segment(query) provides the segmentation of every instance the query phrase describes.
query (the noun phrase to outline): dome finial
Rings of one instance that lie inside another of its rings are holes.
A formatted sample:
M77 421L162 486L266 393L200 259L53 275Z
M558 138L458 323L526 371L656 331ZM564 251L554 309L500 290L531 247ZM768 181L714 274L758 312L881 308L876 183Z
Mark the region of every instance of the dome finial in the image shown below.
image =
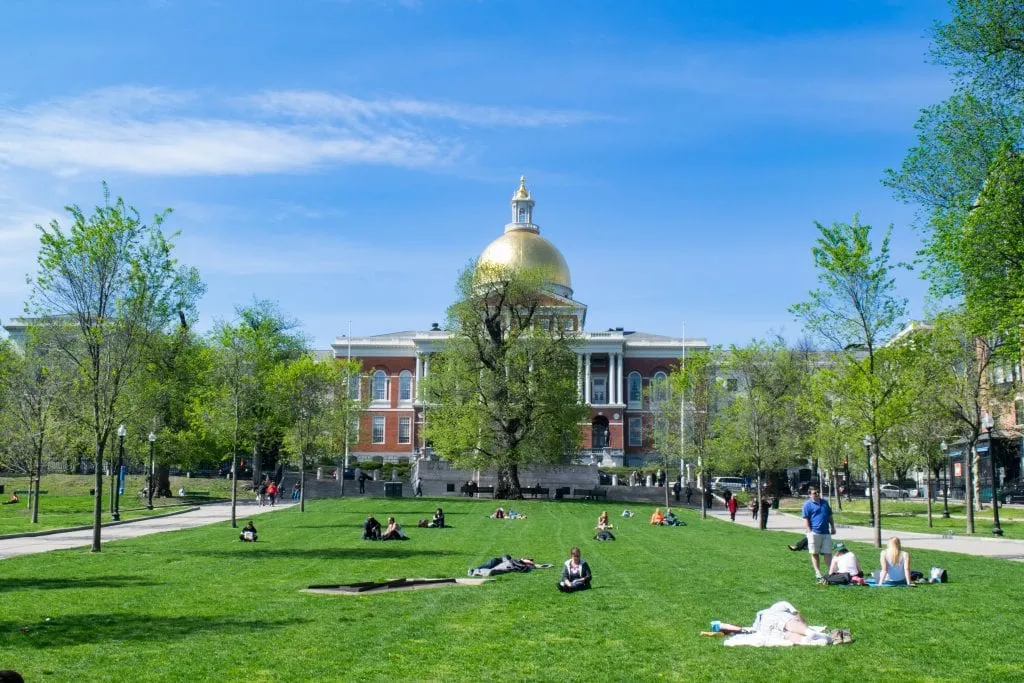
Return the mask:
M529 199L530 195L525 185L525 174L520 179L520 183L519 187L516 192L514 198L517 199Z

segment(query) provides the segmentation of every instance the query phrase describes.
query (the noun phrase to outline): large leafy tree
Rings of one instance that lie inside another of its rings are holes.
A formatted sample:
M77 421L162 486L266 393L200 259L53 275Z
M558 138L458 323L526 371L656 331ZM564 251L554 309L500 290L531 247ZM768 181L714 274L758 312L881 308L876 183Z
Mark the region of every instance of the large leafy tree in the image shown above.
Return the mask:
M534 462L558 462L579 448L579 425L587 413L577 394L577 358L572 345L573 337L547 316L547 327L540 322L553 298L545 289L545 272L513 269L484 264L464 270L458 281L459 298L448 310L448 326L451 336L433 364L426 384L427 398L433 405L426 435L442 455L459 465L495 471L498 481L495 493L497 497L520 498L519 467Z
M56 220L46 227L40 226L41 240L37 271L27 309L46 336L45 344L56 353L63 354L76 373L75 381L84 398L81 418L90 430L94 449L95 487L92 552L101 550L102 466L107 443L121 416L121 403L126 388L140 369L152 337L167 329L181 311L192 310L203 289L196 270L179 266L172 254L173 242L160 230L168 211L155 216L150 224L144 223L137 211L119 198L113 201L104 185L104 202L88 216L77 205L67 207L72 224L66 229Z
M847 408L851 427L870 436L875 448L871 466L873 485L875 544L881 546L880 476L879 459L887 432L902 419L897 368L881 351L882 344L900 329L906 309L906 301L896 296L890 252L891 227L886 232L876 253L871 240L871 226L861 224L855 215L851 223L835 223L829 227L816 222L820 234L812 253L818 274L819 288L811 291L807 301L794 305L790 310L804 322L807 332L834 348L839 361L847 365L845 379L838 387L843 390L843 405Z

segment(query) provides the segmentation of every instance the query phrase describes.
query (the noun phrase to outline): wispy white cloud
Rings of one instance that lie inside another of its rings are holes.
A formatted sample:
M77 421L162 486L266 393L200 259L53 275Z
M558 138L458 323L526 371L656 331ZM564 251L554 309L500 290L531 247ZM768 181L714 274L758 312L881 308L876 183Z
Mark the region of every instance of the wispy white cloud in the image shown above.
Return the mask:
M585 122L596 117L582 113L527 109L517 110L406 99L362 100L351 96L315 91L266 92L228 101L204 93L145 88L121 87L96 91L81 97L59 99L17 108L0 108L0 165L41 170L68 176L85 170L98 169L150 175L219 175L294 172L331 164L381 165L412 168L449 166L463 154L463 145L458 136L442 127L443 122L475 126L560 126Z

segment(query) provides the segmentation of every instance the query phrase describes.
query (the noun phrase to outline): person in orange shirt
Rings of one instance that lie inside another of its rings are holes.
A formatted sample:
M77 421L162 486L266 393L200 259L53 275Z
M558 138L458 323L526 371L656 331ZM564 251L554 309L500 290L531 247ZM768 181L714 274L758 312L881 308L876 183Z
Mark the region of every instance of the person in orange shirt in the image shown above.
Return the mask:
M660 508L656 508L650 519L650 524L655 525L663 525L665 521L664 516L661 511Z
M278 489L277 485L272 480L267 487L267 493L271 506L275 505Z

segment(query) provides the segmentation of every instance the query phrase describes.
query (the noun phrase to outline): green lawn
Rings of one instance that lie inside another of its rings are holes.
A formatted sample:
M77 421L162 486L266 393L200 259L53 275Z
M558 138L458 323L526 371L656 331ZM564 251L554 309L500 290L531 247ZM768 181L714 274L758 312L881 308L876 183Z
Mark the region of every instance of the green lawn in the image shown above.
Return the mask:
M0 662L34 680L202 681L389 680L754 680L1020 680L1024 673L1017 587L1024 583L1024 564L915 550L915 566L941 565L950 571L951 584L904 589L830 588L815 585L806 554L786 551L786 537L681 512L686 528L649 527L645 507L632 520L615 517L617 542L592 542L594 520L603 506L616 516L622 507L588 503L529 501L514 504L530 517L523 521L486 519L495 503L457 499L354 499L311 502L305 514L292 509L258 517L261 542L243 545L228 524L111 543L99 555L77 550L0 561ZM697 636L714 619L749 625L757 611L782 598L796 604L812 623L851 628L857 642L843 647L770 649L724 648L720 640ZM368 596L322 596L299 592L304 586L408 576L464 576L467 568L506 552L557 565L528 575L506 575L479 587L446 588ZM580 544L595 573L594 590L566 596L554 590L560 566L572 544ZM358 540L366 513L398 515L413 540L376 544ZM437 504L444 506L452 529L417 529L415 520L429 515ZM876 554L871 548L851 544L865 561Z
M88 493L94 484L93 477L80 475L54 475L43 477L42 490L48 492L40 497L39 523L32 524L27 495L21 494L19 503L0 506L0 535L80 526L92 524L93 497ZM175 497L154 499L154 512L145 508L147 500L138 494L145 486L145 478L139 474L126 477L125 493L120 500L120 518L127 520L181 509L192 500ZM206 479L171 477L172 491L183 487L188 491L208 491L211 499L230 497L230 482L222 479ZM15 490L25 491L30 488L26 477L4 477L5 492L0 498L6 502ZM103 494L103 522L111 521L109 511L110 479L105 478ZM251 495L242 492L240 483L239 499L250 500Z
M949 504L950 518L942 518L943 507L941 501L933 505L932 527L928 526L926 501L906 501L884 500L882 508L883 516L882 525L883 529L941 534L950 531L957 535L966 535L965 507L961 504ZM843 501L842 511L833 503L834 518L837 524L855 526L872 526L868 500L856 499L852 501ZM1006 538L1024 539L1024 508L1000 506L1000 522ZM990 536L993 524L992 508L987 502L983 510L975 512L975 536ZM786 499L780 507L783 511L799 515L802 500Z

